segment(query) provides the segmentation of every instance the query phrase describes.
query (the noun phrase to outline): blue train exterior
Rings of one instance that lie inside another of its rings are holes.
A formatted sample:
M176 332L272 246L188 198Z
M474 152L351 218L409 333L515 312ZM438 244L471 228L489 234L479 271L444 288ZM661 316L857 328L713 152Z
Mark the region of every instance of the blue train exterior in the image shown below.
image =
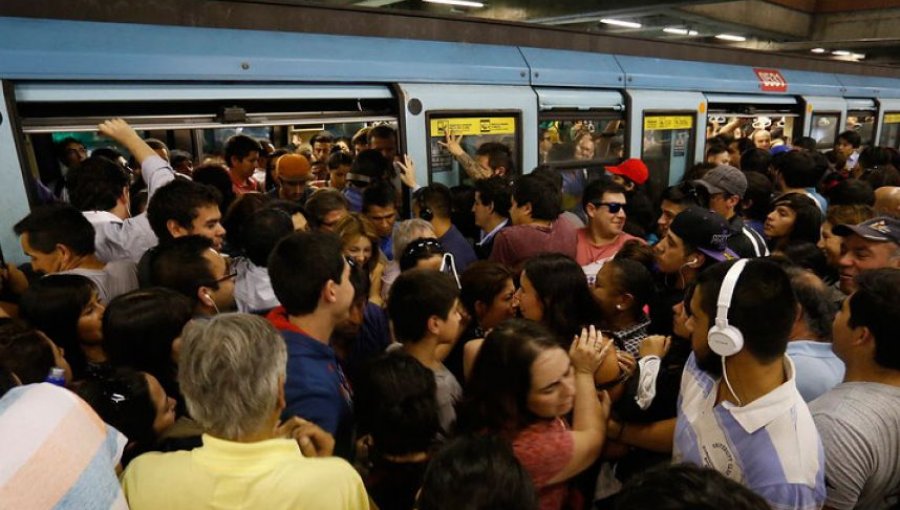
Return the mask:
M782 83L767 83L756 67L523 47L297 33L0 17L0 208L0 242L9 261L24 262L11 226L30 209L25 175L35 172L27 134L41 129L19 113L34 105L68 111L75 104L90 110L91 103L153 106L212 99L235 102L300 99L350 105L373 101L391 106L373 119L395 121L400 129L400 147L417 162L417 178L420 183L453 179L432 171L432 120L449 117L514 119L517 159L522 169L531 169L539 163L538 135L542 119L580 115L623 120L626 127L624 157L645 157L649 130L668 124L685 132L670 158L667 174L658 178L660 184L678 182L687 166L703 159L705 129L711 109L733 107L785 108L796 116L795 136L809 135L816 119L828 114L842 127L852 112L863 111L875 116L873 139L880 145L899 146L900 79L776 69ZM342 117L342 112L298 112L298 116Z

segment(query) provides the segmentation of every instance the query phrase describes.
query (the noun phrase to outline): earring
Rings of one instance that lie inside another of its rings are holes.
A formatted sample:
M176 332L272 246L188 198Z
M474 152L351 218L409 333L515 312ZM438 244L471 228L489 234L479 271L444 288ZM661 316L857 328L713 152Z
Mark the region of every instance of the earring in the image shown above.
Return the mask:
M615 306L617 310L622 310L623 308L624 307L620 304Z

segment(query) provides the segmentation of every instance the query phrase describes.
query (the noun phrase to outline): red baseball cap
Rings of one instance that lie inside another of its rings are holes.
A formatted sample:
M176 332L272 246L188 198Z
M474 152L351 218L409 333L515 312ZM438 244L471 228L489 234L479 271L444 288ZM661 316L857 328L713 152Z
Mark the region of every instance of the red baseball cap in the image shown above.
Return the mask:
M649 171L646 165L639 158L631 158L624 161L617 166L607 166L606 171L615 174L623 176L627 178L636 184L641 185L645 183L649 177Z

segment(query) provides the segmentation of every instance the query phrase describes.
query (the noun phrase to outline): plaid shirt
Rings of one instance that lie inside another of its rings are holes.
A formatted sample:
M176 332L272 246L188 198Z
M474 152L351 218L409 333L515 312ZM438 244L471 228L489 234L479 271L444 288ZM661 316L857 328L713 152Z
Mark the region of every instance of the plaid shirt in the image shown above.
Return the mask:
M644 314L643 320L630 327L617 331L608 332L614 339L617 347L624 350L633 356L637 357L640 344L642 340L648 336L648 329L651 323L651 319Z

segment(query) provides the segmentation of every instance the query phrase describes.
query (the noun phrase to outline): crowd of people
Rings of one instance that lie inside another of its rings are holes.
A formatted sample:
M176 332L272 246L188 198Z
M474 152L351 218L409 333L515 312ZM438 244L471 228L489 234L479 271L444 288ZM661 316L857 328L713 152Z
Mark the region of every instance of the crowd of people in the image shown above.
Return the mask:
M100 123L97 131L128 151L134 171L113 150L84 151L74 139L61 141L59 155L66 172L56 182L38 183L45 201L14 226L29 264L3 266L0 299L0 508L161 508L458 509L669 508L806 509L897 508L900 503L900 348L893 317L900 314L900 192L896 150L862 146L857 133L843 132L829 156L803 143L746 147L722 134L708 140L707 162L693 166L680 184L651 194L648 167L637 158L583 176L578 207L565 206L565 173L549 165L518 173L508 148L493 142L469 155L451 132L442 144L473 182L471 186L418 185L414 161L398 152L397 134L388 124L366 128L346 139L318 132L304 149L276 149L271 142L236 134L225 143L222 159L193 166L193 157L141 136L121 119Z

